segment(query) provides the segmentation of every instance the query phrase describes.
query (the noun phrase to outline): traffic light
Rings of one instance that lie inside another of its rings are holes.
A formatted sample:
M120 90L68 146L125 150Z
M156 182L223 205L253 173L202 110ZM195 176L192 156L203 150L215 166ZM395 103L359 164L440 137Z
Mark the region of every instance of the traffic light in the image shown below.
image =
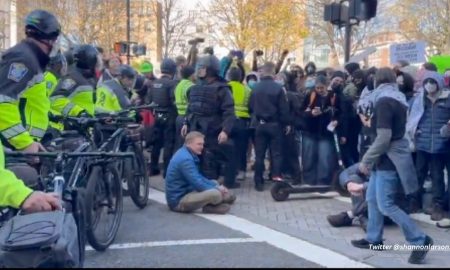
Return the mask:
M132 51L133 55L138 56L146 55L146 45L142 44L141 45L137 44L133 44L131 48L132 48Z
M128 44L125 42L115 42L114 47L114 52L120 55L127 55L128 53Z
M335 25L339 25L341 20L341 5L338 3L332 3L330 4L325 6L324 19L326 21L328 21Z
M367 21L376 16L378 0L350 0L349 3L349 19L354 19L360 21Z

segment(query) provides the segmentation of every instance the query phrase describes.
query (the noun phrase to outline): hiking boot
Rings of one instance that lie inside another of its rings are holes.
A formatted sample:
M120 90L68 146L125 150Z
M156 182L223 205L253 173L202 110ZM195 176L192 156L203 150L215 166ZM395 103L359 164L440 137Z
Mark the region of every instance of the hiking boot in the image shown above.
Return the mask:
M445 213L442 206L439 205L435 205L431 214L431 220L435 221L439 221L443 219L445 215Z
M352 224L352 219L348 216L347 212L342 212L340 213L335 215L331 215L327 216L327 219L330 225L334 227L338 227L351 226Z
M225 203L222 203L218 205L207 205L203 207L202 212L206 214L219 214L223 215L229 212L229 211L231 207L230 205Z
M241 187L241 184L239 183L234 183L230 185L226 184L225 185L226 188L231 189L236 189Z
M365 239L361 239L359 240L352 240L351 243L353 246L358 248L365 249L369 249L373 250L382 251L383 249L383 243L382 241L377 243L371 243Z
M236 195L232 194L226 199L222 201L224 202L222 203L230 204L230 205L234 203L235 202L237 198Z
M440 221L436 223L436 226L439 228L446 228L444 229L450 228L450 218L445 218Z
M363 215L359 217L359 223L360 227L365 231L363 232L367 232L368 220L369 219L365 216Z
M430 248L433 244L434 243L432 238L428 236L427 235L425 241L423 245L425 248L422 250L420 249L412 251L412 252L408 260L409 263L412 264L421 264L423 261L428 252L431 248ZM427 246L429 245L430 247Z
M259 183L255 185L255 187L256 191L260 192L264 192L264 184Z

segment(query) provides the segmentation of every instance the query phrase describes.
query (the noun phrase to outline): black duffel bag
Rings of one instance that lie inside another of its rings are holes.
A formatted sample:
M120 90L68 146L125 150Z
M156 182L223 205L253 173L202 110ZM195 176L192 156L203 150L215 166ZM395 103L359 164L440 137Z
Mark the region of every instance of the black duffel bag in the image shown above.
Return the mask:
M43 212L24 215L16 215L5 223L0 229L0 267L5 268L61 268L82 267L82 263L77 225L72 214L65 211L55 211L51 212Z

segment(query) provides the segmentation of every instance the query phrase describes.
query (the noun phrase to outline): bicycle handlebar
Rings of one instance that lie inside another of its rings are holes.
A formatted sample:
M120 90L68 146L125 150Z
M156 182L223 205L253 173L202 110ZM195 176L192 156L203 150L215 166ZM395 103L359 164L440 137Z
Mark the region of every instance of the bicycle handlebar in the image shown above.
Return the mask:
M11 157L38 157L55 158L61 157L65 159L75 157L98 157L102 158L109 157L133 157L135 153L131 152L122 152L118 153L104 152L82 152L78 153L58 152L45 152L33 153L11 152L5 152L5 155Z

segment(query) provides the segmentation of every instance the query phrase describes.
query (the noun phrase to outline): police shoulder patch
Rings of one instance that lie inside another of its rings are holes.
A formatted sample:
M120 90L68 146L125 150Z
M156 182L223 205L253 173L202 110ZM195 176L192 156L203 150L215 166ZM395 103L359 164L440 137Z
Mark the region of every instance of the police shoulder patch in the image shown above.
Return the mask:
M7 78L15 82L20 82L25 76L28 72L29 71L27 67L22 63L12 63L10 66Z
M73 79L67 78L69 79L65 79L62 83L61 88L64 89L69 90L73 88L76 84L76 83Z

